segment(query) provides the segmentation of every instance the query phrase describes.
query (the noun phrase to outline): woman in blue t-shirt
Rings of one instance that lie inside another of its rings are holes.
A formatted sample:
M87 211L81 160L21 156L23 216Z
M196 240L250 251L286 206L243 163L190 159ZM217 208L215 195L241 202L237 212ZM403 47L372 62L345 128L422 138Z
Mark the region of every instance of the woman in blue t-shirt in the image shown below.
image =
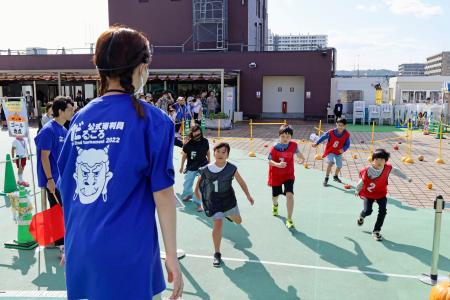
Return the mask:
M150 299L161 294L165 289L155 216L155 206L158 213L166 254L165 263L169 279L174 284L171 300L182 296L183 282L176 253L176 201L173 190L174 172L172 159L174 136L173 124L165 113L144 101L137 100L135 96L147 81L150 58L149 43L143 34L129 28L114 26L100 35L97 41L94 62L99 72L101 83L100 97L91 101L74 116L58 162L61 178L60 187L64 205L66 257L66 280L69 299Z

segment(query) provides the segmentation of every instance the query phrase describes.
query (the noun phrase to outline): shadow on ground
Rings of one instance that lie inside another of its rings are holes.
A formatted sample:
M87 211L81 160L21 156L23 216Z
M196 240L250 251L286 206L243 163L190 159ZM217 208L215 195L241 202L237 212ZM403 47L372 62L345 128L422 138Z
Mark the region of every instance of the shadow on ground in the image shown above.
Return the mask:
M247 299L267 299L290 300L301 299L297 294L297 290L292 286L288 286L287 292L280 288L262 263L259 263L260 258L250 251L252 244L250 240L248 231L241 225L232 224L224 220L223 233L223 237L234 243L234 248L240 250L251 261L244 262L242 266L232 269L224 262L222 268L224 273L234 285L247 294ZM199 213L195 211L195 205L189 205L193 203L188 203L185 208L180 210L180 212L194 215L196 219L212 229L213 224L211 219L207 217L204 213ZM212 267L212 256L211 258L211 269ZM211 239L211 249L213 247Z

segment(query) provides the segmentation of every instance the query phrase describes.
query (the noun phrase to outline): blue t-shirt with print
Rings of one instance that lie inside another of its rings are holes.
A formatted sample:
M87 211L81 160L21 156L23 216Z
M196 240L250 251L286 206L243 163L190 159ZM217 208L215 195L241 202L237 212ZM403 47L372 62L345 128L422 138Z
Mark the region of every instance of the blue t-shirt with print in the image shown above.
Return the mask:
M67 134L67 129L54 120L47 122L34 139L36 145L37 153L37 168L38 184L40 188L45 188L47 184L47 177L44 171L41 159L41 151L43 150L50 151L49 160L53 179L56 184L59 178L59 174L57 166L57 161L59 156L65 139Z
M61 195L64 200L66 273L68 299L149 299L165 290L165 285L160 258L153 193L174 186L173 152L174 136L174 124L163 111L143 101L139 101L146 115L142 118L138 117L130 96L125 94L100 97L92 101L74 117L58 163L61 176Z

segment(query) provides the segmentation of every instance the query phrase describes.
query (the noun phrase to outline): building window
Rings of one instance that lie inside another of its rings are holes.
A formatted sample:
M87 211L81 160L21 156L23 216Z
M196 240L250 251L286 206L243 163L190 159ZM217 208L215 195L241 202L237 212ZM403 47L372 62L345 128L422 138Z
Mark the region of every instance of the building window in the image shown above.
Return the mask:
M282 87L278 87L278 92L282 92Z
M402 91L402 102L405 103L410 103L414 102L414 91Z
M291 87L290 90L291 93L293 93L295 89L293 88L295 87Z
M343 91L339 91L339 95L342 103L352 103L355 101L363 101L363 91L359 90L345 90Z
M260 0L257 0L256 3L256 14L259 19L260 17Z
M138 0L140 4L141 3L147 3L150 1L148 0Z
M433 103L438 103L441 98L441 92L437 91L430 91L430 99L432 102Z

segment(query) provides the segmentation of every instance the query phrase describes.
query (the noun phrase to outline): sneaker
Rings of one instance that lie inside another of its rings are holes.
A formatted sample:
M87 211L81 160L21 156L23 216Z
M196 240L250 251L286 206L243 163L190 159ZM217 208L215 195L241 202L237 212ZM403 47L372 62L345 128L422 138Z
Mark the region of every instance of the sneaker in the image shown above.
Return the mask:
M333 175L333 179L334 181L342 184L343 183L336 174L334 177Z
M291 219L287 219L286 222L286 226L288 229L292 229L295 228L293 221Z
M185 202L189 202L192 198L192 196L190 195L188 196L186 196L181 199Z
M325 177L323 184L324 187L328 186L328 183L329 177Z
M220 252L216 252L214 255L213 266L217 268L221 266L222 262L221 258L221 254Z
M357 224L360 226L362 226L364 223L364 218L360 216L357 220Z
M278 205L273 205L272 208L272 212L273 216L278 216Z
M204 210L202 206L203 205L198 205L197 208L197 212L203 212Z
M28 182L24 181L22 181L21 185L25 187L29 187L30 185Z
M382 241L383 239L383 238L379 231L374 231L372 234L372 235L374 239L374 240L378 241Z

